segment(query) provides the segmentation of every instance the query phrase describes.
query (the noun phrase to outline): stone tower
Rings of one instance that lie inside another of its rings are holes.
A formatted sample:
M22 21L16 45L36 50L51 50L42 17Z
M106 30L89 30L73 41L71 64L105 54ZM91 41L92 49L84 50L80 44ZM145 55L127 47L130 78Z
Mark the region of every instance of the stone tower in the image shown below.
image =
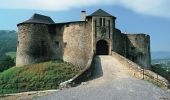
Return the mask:
M18 24L18 43L17 47L16 64L17 66L30 64L32 63L49 60L51 57L52 53L50 45L50 41L48 33L48 25L46 24L51 24L55 22L50 18L50 17L42 15L36 14L34 14L30 19L24 22Z
M92 18L92 23L93 39L94 47L93 47L96 54L98 55L102 54L102 55L106 54L108 54L106 55L111 54L112 46L112 36L113 30L115 26L115 21L116 17L113 16L106 12L101 9L98 10L90 15Z

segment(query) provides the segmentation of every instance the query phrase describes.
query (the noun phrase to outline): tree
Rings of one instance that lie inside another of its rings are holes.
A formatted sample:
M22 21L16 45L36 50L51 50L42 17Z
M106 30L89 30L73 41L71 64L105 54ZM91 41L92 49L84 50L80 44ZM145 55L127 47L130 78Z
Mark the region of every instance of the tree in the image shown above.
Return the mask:
M15 65L14 59L9 56L5 56L7 55L3 56L0 60L0 72L1 72L8 69L13 66Z

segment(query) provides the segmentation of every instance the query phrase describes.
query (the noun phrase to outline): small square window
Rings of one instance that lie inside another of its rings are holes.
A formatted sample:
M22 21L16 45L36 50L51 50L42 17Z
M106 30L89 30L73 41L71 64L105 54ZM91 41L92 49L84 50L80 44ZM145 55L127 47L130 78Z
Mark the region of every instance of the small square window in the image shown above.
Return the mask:
M135 47L131 47L131 50L135 50Z
M19 40L17 43L17 46L19 46Z
M67 44L65 41L64 46L65 49L67 45Z
M69 27L69 24L66 24L66 27Z
M45 45L45 41L41 41L41 45Z
M57 41L55 41L55 47L58 48L59 48L59 42Z

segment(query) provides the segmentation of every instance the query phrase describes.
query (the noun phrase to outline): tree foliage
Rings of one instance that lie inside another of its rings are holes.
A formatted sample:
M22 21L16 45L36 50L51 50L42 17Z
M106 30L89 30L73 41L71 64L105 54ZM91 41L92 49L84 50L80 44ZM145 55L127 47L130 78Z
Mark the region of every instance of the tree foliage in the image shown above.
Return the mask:
M0 60L0 72L1 72L10 68L11 67L15 65L14 59L9 56L4 55Z
M1 59L4 54L5 56L5 53L13 51L14 52L16 52L17 42L17 32L15 31L1 30L0 31L0 57Z

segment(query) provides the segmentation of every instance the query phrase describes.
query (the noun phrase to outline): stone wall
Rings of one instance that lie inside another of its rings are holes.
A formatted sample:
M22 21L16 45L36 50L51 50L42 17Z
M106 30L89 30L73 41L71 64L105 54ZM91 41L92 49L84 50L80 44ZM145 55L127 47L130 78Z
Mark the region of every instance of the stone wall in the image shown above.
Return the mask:
M115 52L112 52L112 56L118 60L124 65L129 68L128 71L129 69L129 73L137 78L150 81L156 83L158 85L165 87L169 87L169 83L168 80L167 80L163 77L151 71L146 69L142 69L140 65L139 67L139 65L124 57Z
M113 31L112 40L113 38L112 51L113 51L118 53L126 57L128 53L128 47L130 44L129 40L128 39L125 34L122 34L120 30L115 28Z
M68 23L64 25L63 39L64 45L64 55L63 57L64 61L70 62L75 65L80 67L83 68L86 66L87 62L89 59L92 53L93 48L92 43L92 29L91 20L90 20L86 22L80 22Z
M131 46L129 46L129 53L134 55L134 58L132 60L143 67L143 68L148 69L150 69L151 58L150 53L150 36L145 34L126 34L131 43L132 43L133 47Z
M92 38L92 29L91 20L89 20L89 21L65 23L61 24L48 24L50 25L43 24L30 24L32 23L26 24L22 24L18 26L19 33L18 38L17 56L16 61L16 65L19 66L30 64L43 61L56 59L60 59L71 63L82 68L86 66L87 62L89 59L93 49Z
M48 32L50 39L50 46L52 49L52 54L51 59L63 60L64 48L63 35L64 29L64 25L56 24L50 24L52 25L48 25Z
M52 50L50 46L50 39L48 33L48 29L47 25L43 24L20 24L18 27L18 42L17 51L16 64L17 66L21 66L34 63L37 62L49 60L51 55L52 55Z

